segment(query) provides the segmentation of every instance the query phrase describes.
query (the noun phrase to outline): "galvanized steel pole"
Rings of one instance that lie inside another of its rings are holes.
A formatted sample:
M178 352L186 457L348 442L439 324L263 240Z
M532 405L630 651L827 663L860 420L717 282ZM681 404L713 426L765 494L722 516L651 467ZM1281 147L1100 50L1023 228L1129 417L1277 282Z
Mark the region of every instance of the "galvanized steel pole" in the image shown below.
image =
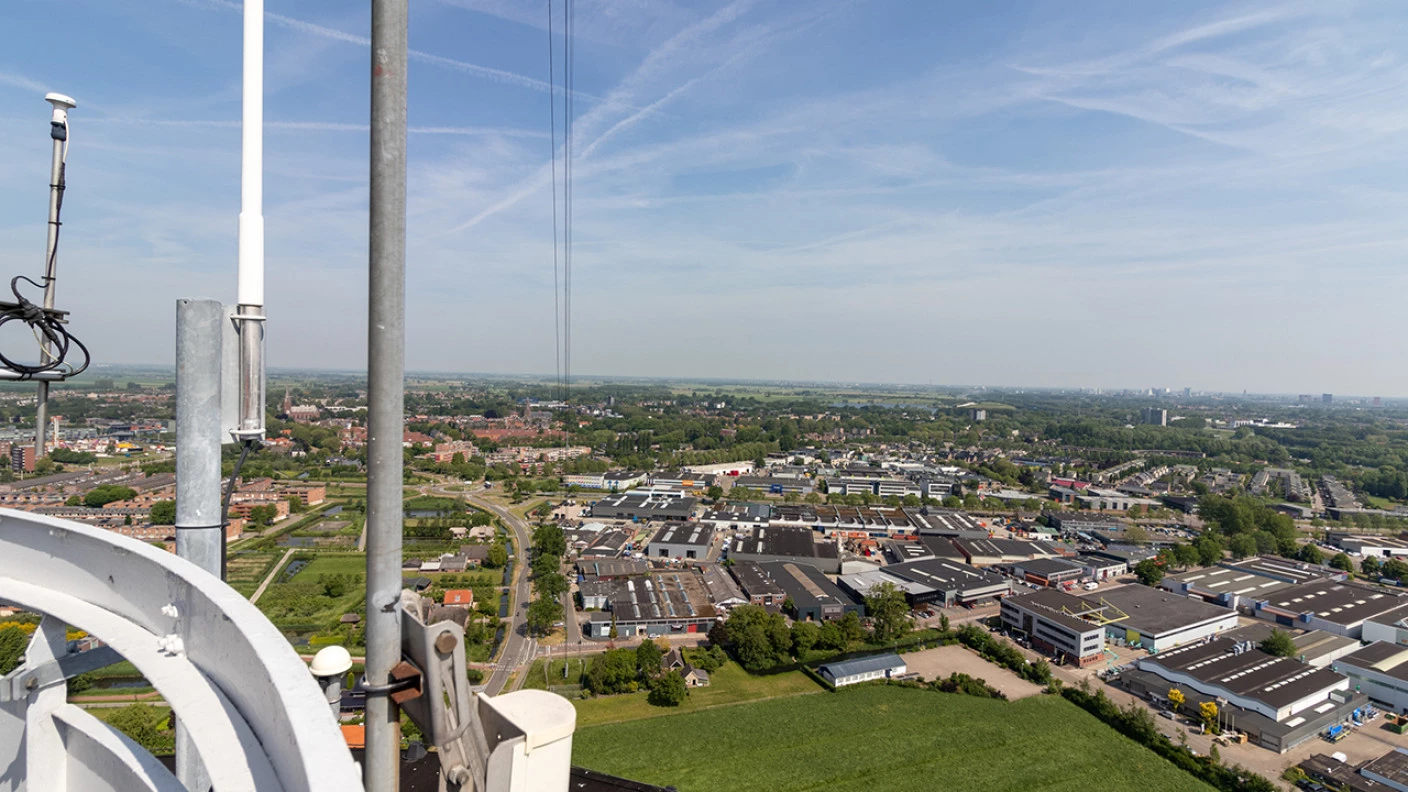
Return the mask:
M51 123L52 152L48 227L46 245L43 308L53 310L55 302L56 268L56 250L59 233L59 212L64 186L64 163L68 132L66 119L67 111L57 102L51 101L54 111ZM48 427L47 402L49 397L50 383L42 380L38 383L35 450L34 457L36 463L46 455L46 440ZM47 364L54 358L51 348L47 341L41 344L40 364Z
M223 580L224 531L221 498L221 379L223 323L227 320L227 311L219 301L206 299L178 299L177 304L176 339L176 554ZM176 721L176 776L190 792L206 792L212 783L184 721Z
M372 0L369 249L367 567L367 632L366 665L368 681L372 686L388 684L391 669L400 659L400 617L398 606L401 583L403 507L402 491L404 408L407 68L408 0ZM364 781L367 792L395 792L399 787L399 710L386 695L368 696Z
M221 494L221 376L223 324L227 319L226 310L219 301L206 299L181 299L177 301L176 348L176 554L191 561L206 571L223 578L221 563L224 534Z

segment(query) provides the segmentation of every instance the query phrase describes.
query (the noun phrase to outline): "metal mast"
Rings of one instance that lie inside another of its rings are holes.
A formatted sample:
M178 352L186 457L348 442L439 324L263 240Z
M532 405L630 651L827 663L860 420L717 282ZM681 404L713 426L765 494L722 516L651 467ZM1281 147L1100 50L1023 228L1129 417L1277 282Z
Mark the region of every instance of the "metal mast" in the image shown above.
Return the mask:
M393 666L401 659L400 613L403 507L402 491L404 406L407 80L408 0L372 0L369 243L367 571L367 682L372 687L388 685ZM399 711L388 695L368 696L364 782L368 792L395 792L398 788L399 752Z
M243 63L241 205L239 219L238 248L237 321L240 335L238 427L233 432L236 440L253 441L264 437L264 258L265 237L262 210L262 158L264 13L263 0L243 0Z
M44 291L43 308L50 311L55 307L56 255L60 225L59 218L64 188L64 175L68 138L67 112L77 106L74 100L61 94L49 93L45 98L53 107L51 123L52 152L50 190L44 278ZM49 383L46 379L38 382L35 457L36 462L45 456ZM41 365L51 362L53 353L49 344L46 340L41 346Z

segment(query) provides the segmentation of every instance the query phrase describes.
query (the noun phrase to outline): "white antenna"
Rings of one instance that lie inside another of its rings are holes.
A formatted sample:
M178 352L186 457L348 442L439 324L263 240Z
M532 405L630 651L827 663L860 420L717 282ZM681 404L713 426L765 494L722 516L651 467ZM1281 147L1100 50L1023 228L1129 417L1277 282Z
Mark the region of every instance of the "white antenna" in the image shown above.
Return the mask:
M245 0L243 7L243 68L241 210L239 215L237 311L234 317L240 334L239 371L239 424L233 433L236 440L256 440L264 437L264 386L265 374L264 349L264 220L262 214L262 158L264 19L263 0Z

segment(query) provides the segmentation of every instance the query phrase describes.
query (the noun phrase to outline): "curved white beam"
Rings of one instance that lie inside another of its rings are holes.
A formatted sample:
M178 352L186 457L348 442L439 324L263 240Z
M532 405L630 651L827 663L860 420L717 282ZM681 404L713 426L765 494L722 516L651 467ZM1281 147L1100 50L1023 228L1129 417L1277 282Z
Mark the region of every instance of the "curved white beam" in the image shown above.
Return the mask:
M190 662L222 695L248 725L284 790L288 792L343 792L362 789L360 776L320 689L286 639L254 606L222 582L183 559L138 541L85 525L24 512L0 509L0 577L48 589L103 609L154 636L176 636ZM11 598L7 584L0 583L0 598Z
M171 706L189 732L217 790L276 790L282 788L262 748L242 716L214 685L182 653L172 653L163 647L163 636L156 635L104 609L58 591L7 578L0 578L0 589L6 599L25 608L46 613L67 624L97 636L134 665Z
M66 703L52 714L68 754L67 787L76 790L146 790L150 792L185 792L184 788L163 764L131 739L74 705Z

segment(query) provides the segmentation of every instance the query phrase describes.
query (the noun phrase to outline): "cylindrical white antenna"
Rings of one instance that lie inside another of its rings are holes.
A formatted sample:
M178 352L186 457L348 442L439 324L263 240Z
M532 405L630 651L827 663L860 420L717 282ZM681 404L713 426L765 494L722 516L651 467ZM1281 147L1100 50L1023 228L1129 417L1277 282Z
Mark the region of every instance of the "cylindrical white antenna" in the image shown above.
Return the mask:
M254 440L264 437L264 394L265 372L264 349L264 223L262 212L263 27L264 17L263 0L245 0L243 7L243 84L241 209L239 217L237 307L236 319L240 335L240 361L239 424L233 435L240 440Z
M264 222L262 213L263 33L263 0L244 0L243 51L242 140L241 206L239 218L237 304L262 307L264 303Z

